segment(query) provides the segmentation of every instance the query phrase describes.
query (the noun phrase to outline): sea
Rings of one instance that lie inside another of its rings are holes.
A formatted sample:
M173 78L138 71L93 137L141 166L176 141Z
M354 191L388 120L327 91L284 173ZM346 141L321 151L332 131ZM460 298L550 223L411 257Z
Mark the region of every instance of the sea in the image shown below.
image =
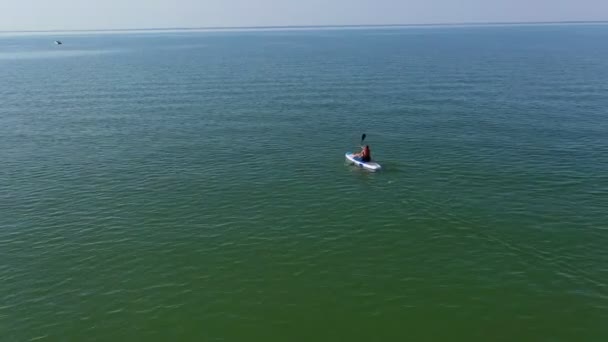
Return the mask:
M0 34L0 341L608 341L608 24L555 24L223 30L9 33ZM371 173L345 163L344 153L360 149L362 133L382 171Z

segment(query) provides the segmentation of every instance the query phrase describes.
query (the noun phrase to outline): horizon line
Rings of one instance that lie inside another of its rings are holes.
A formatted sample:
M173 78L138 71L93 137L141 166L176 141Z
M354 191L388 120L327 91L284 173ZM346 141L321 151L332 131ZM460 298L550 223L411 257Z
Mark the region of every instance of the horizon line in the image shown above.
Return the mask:
M394 24L359 24L327 25L276 25L254 26L212 26L190 27L169 27L147 28L117 28L95 29L57 29L35 30L0 30L0 33L41 33L64 32L126 32L167 31L171 31L175 30L184 31L213 30L240 30L249 29L253 30L258 29L298 29L331 28L344 28L405 27L446 26L481 26L504 25L540 25L563 24L608 24L608 20L604 20L580 21L572 20L570 21L515 21L493 22L465 22L443 23Z

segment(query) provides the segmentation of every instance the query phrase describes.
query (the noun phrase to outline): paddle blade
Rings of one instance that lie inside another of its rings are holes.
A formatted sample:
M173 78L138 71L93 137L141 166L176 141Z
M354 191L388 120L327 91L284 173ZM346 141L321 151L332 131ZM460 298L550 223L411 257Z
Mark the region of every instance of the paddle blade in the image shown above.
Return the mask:
M365 139L366 137L366 134L362 134L361 138L361 142L362 144Z

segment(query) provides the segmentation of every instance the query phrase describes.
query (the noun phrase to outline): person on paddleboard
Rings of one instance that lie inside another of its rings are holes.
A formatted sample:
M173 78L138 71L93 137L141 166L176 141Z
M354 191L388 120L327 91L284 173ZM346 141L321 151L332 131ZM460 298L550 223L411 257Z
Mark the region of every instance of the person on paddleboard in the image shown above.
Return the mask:
M366 146L362 146L362 149L360 153L354 154L354 157L359 158L364 162L370 162L371 160L371 154L370 150L369 145L364 145Z

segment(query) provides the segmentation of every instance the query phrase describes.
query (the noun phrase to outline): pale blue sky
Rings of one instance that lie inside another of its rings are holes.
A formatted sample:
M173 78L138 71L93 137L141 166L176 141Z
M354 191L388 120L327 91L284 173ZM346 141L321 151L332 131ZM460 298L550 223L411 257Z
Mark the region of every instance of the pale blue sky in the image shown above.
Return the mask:
M0 31L13 30L39 30L167 28L174 27L315 25L375 24L400 24L535 21L593 21L608 20L608 0L0 0Z

